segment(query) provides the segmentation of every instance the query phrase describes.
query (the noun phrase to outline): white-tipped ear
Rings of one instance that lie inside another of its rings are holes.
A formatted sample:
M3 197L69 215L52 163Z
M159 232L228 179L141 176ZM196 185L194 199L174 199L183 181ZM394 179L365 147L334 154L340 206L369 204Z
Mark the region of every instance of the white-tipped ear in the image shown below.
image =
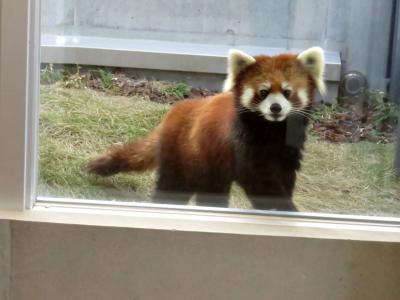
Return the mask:
M326 94L326 89L324 81L324 73L325 65L324 52L322 48L318 47L314 47L306 50L301 53L296 58L308 69L312 76L316 84L317 88L321 94Z
M238 74L247 67L252 64L256 62L255 58L239 50L233 49L229 51L228 62L228 73L227 78L224 83L223 90L224 92L227 91L231 90L235 84L235 81Z

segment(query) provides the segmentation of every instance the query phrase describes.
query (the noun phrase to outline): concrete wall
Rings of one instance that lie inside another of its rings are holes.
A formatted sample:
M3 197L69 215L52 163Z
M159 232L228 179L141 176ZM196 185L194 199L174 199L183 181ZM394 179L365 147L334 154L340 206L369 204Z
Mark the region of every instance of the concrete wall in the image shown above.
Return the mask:
M119 0L100 0L96 1L84 0L77 1L55 0L43 0L43 30L47 33L93 35L174 41L183 41L212 44L244 45L293 48L304 48L318 44L328 50L341 51L346 70L355 69L367 74L372 87L384 89L392 4L392 0L264 0L260 1L244 0L198 0L155 0L141 1Z
M6 220L0 220L0 300L9 300L9 295L11 268L11 236L10 221Z
M2 231L11 232L11 257L11 280L10 299L0 298L4 300L67 300L116 299L120 300L191 299L217 299L221 300L250 299L285 299L308 300L312 299L347 300L400 300L400 244L281 237L182 232L178 231L114 228L11 221L9 226L4 222L0 223L0 241ZM0 265L4 265L4 257L0 255Z

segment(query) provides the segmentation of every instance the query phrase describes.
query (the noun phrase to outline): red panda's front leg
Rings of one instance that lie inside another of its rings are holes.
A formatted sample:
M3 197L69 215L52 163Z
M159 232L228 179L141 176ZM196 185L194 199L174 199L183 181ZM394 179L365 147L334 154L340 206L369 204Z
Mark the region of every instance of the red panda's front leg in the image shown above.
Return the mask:
M197 206L221 207L229 207L229 202L230 190L232 182L230 177L221 174L218 176L213 177L211 176L207 176L206 181L202 186L197 188L196 201Z
M278 165L274 165L274 167L261 171L259 170L255 172L245 172L248 170L242 170L242 176L239 175L238 182L244 190L249 200L252 204L253 208L263 210L265 210L298 211L292 200L292 197L296 176L295 170L286 170Z
M155 191L153 198L154 202L160 203L177 204L186 205L192 196L196 193L196 204L199 206L222 207L228 207L229 201L229 194L232 181L230 176L221 174L215 175L210 172L205 174L194 176L187 176L189 172L183 169L180 169L176 163L167 164L167 162L162 161L160 165Z
M156 184L154 193L152 198L155 203L169 204L186 205L190 199L194 194L193 189L188 185L187 180L184 175L184 170L180 168L178 163L174 160L170 161L168 159L172 152L167 152L161 155L161 159L158 171Z

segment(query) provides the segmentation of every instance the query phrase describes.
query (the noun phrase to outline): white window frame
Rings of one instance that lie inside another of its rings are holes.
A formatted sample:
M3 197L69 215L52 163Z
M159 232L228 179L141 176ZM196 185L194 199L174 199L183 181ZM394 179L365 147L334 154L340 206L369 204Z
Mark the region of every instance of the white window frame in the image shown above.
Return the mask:
M0 218L30 221L144 228L227 233L238 234L293 236L319 238L383 241L400 241L400 218L350 216L310 213L271 212L219 209L208 209L195 207L165 206L153 204L124 203L116 202L84 200L41 198L36 202L38 108L40 28L39 17L40 9L38 0L2 0L0 10L0 190Z
M32 206L34 198L36 184L35 180L36 159L37 105L39 81L38 71L39 55L39 0L30 1L26 0L20 1L5 0L1 2L0 15L0 138L2 142L0 150L0 208L21 211Z

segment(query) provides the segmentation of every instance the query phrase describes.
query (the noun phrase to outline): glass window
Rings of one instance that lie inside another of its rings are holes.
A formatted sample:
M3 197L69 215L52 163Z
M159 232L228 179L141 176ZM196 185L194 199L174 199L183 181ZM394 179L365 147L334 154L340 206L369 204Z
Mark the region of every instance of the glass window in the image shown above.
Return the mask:
M41 49L39 197L109 200L249 209L332 213L373 216L400 216L400 186L397 180L395 165L399 93L396 79L400 72L399 22L397 1L295 1L239 1L133 1L119 0L85 1L41 0Z

